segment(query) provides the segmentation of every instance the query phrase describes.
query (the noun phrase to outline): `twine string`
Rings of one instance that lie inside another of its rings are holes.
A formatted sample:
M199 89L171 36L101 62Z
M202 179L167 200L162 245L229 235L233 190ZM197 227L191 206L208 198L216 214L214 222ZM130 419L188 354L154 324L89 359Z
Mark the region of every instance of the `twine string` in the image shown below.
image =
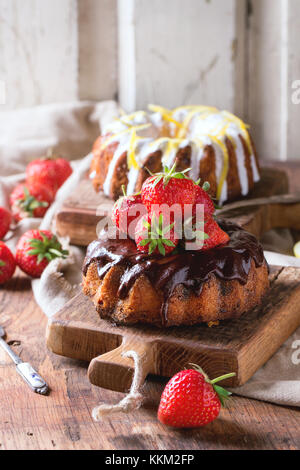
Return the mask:
M130 390L129 392L119 403L110 405L111 404L103 404L98 406L93 409L92 414L93 419L97 422L109 417L113 414L121 412L126 413L132 412L140 407L142 403L143 399L143 395L139 391L140 388L144 381L144 378L142 364L142 357L138 355L137 351L131 350L122 354L123 357L131 357L134 361L134 374Z

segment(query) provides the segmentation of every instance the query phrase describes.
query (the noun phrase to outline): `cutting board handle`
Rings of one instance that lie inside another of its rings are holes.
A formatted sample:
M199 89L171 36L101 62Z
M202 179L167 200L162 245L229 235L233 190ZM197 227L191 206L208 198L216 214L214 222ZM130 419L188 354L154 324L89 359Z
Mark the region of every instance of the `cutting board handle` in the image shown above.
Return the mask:
M141 341L134 337L128 338L123 336L123 341L119 347L93 359L90 364L88 370L88 377L91 383L106 389L122 392L127 392L130 388L134 374L135 369L134 360L130 357L125 357L124 354L129 351L135 351L138 356L139 360L140 383L144 382L148 373L153 372L154 356L154 343L149 341Z

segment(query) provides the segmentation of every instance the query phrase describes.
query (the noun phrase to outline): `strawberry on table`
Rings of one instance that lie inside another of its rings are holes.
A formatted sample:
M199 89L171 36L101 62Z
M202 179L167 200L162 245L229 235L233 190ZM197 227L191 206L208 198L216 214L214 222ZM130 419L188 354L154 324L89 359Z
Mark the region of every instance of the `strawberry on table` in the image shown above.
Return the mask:
M6 209L2 207L0 207L0 239L1 239L5 236L9 229L10 225L12 221L12 216L11 212Z
M0 284L2 284L9 280L13 275L15 271L16 266L16 262L14 257L10 250L4 243L0 241Z
M151 215L148 214L140 218L136 226L135 236L135 240L138 250L150 254L160 254L164 256L172 252L179 242L174 229L174 223L168 225L164 223L163 213L158 216L154 213Z
M42 273L51 260L60 257L65 258L69 255L67 250L63 250L62 246L55 235L51 231L45 230L29 230L21 237L17 245L16 252L16 259L17 263L22 270L29 275L36 278L40 277Z
M186 205L192 205L195 203L196 185L192 179L185 177L185 172L189 171L189 169L185 170L182 172L175 172L175 163L171 169L165 167L163 172L150 176L144 183L142 187L142 201L150 214L153 210L153 206L159 206L164 204L170 207L176 204L178 204L181 208L183 212Z
M55 160L55 165L57 177L57 180L58 188L60 188L73 172L72 168L69 162L69 161L66 160L62 158L58 158Z
M30 183L20 183L13 191L10 196L10 202L13 216L16 221L19 221L24 218L29 217L43 217L54 199L54 192L50 187L35 183Z
M72 173L72 168L69 162L62 158L58 158L49 153L45 158L37 159L28 164L26 171L26 181L29 183L37 183L51 188L55 194L57 191Z
M158 412L158 420L167 425L178 428L193 428L202 426L208 424L218 417L222 405L231 393L218 385L215 384L220 381L235 376L235 373L230 373L217 378L211 381L203 370L198 366L192 364L195 368L184 370L174 375L167 384L162 394Z
M126 196L124 186L122 188L125 195L121 197L115 202L112 213L112 219L115 225L123 232L129 234L130 238L134 238L135 230L137 222L140 217L146 213L146 209L142 202L141 195L139 194L134 195L130 196Z

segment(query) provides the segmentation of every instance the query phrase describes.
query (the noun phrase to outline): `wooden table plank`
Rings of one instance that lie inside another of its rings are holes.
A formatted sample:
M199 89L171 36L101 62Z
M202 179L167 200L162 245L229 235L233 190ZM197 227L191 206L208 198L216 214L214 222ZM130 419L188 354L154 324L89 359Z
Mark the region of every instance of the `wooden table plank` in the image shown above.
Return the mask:
M14 370L14 366L4 352L0 350L0 449L152 449L156 450L197 449L300 449L300 410L234 396L228 408L222 410L219 419L204 428L196 430L172 430L160 424L155 417L161 392L166 381L158 377L150 377L143 390L146 397L143 407L131 415L117 415L113 418L102 423L94 423L91 417L91 410L100 402L116 402L124 395L89 385L86 373L86 363L59 357L47 351L45 344L46 319L33 299L29 279L18 272L5 288L0 288L0 322L6 329L8 335L7 340L15 342L14 350L21 355L22 359L31 362L42 374L51 386L51 394L46 397L37 395L31 392Z

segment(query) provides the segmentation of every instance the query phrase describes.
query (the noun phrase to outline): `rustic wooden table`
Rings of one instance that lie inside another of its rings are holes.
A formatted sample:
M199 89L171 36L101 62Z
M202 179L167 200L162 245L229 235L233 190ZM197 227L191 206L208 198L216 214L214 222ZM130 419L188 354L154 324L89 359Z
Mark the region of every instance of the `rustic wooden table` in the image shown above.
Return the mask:
M174 449L300 449L300 409L285 407L234 396L229 407L222 410L219 419L207 426L196 430L172 430L160 424L155 417L161 393L166 380L150 376L145 386L144 392L147 398L142 408L131 415L118 415L100 424L94 423L91 417L91 410L100 402L116 402L124 395L91 386L87 378L85 363L56 356L47 350L45 344L45 330L47 321L44 315L36 304L32 294L30 280L17 270L16 276L4 287L0 287L0 324L6 328L7 340L24 361L29 361L44 377L51 386L50 396L42 396L32 393L15 371L15 367L5 353L0 349L0 449L153 449L157 450ZM299 186L300 170L298 166L291 168L292 190Z

